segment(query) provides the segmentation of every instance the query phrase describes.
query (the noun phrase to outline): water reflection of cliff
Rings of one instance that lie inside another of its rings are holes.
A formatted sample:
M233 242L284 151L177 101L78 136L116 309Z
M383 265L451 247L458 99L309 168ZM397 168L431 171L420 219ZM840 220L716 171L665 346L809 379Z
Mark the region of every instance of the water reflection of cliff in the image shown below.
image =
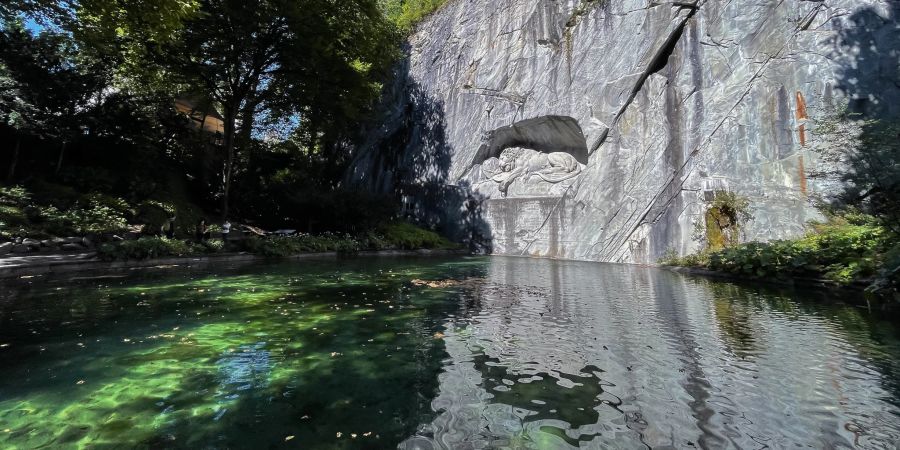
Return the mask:
M511 447L515 448L700 447L708 448L810 445L816 448L842 446L888 446L900 438L896 361L900 351L894 330L875 327L873 319L850 307L797 300L803 293L749 289L729 284L691 279L663 271L625 266L499 258L491 261L488 277L468 289L474 308L449 321L445 345L450 356L439 379L440 393L431 405L440 414L405 444L407 448Z

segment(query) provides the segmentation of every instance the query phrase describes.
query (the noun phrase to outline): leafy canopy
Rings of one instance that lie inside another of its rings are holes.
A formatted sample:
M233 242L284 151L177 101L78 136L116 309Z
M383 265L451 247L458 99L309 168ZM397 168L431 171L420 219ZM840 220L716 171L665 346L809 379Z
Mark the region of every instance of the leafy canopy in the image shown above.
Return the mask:
M409 31L420 21L446 4L449 0L380 0L379 3L386 16L402 30Z

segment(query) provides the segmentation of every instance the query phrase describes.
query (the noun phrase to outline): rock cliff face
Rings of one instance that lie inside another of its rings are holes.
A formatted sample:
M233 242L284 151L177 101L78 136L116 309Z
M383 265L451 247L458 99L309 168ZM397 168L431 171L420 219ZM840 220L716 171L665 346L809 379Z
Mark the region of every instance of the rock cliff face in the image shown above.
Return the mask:
M900 113L900 0L454 0L422 24L409 39L409 54L385 100L386 120L359 152L347 182L379 191L395 191L402 195L410 213L464 235L480 234L495 253L637 263L654 262L670 248L682 254L696 250L709 203L716 191L734 191L750 199L754 219L744 228L745 240L768 240L801 234L805 222L818 216L809 200L831 189L828 183L811 176L821 163L812 148L811 120L831 105L846 104L864 113Z

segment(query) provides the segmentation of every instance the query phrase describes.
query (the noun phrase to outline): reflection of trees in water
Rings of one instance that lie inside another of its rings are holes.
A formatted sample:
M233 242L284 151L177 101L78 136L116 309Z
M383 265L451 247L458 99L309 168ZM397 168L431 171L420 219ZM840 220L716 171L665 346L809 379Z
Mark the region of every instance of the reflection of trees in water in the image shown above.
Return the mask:
M762 341L763 329L753 326L753 318L759 319L762 314L774 314L791 321L823 320L833 327L836 338L846 341L861 358L875 366L878 372L884 374L880 379L885 390L900 399L900 360L896 359L900 352L900 328L883 319L880 315L840 302L841 298L832 292L807 290L802 293L793 288L780 288L773 286L750 286L721 282L706 282L714 301L714 310L717 325L729 350L737 356L743 358L766 352L766 346L790 345L782 341L768 342Z
M199 448L204 446L254 448L280 444L290 434L306 448L334 448L336 432L344 432L344 444L364 448L388 448L415 432L417 425L434 419L431 402L437 391L442 362L446 355L443 340L434 338L448 314L455 314L461 303L448 300L445 290L409 288L410 277L458 277L484 274L479 264L429 265L391 263L391 271L372 270L372 262L348 261L331 266L331 270L286 268L284 272L244 273L227 277L166 280L98 291L94 285L55 298L36 291L43 303L23 310L53 326L65 321L73 306L91 320L61 326L51 335L31 337L27 327L0 331L25 335L36 344L84 331L78 340L88 342L90 366L77 368L96 398L86 400L73 395L72 406L61 400L50 406L36 397L38 408L91 420L63 427L61 445L82 440L98 445L127 442L155 448ZM49 357L36 353L22 362L35 372L52 373L48 368L61 359L78 364L72 355ZM121 336L131 337L135 347L123 343L110 355L100 354L89 344L97 339L121 342ZM52 414L29 425L54 432L61 419ZM29 398L37 392L51 392L47 386L28 382L16 394ZM20 305L6 304L0 317L19 317ZM71 390L70 384L52 384L53 393ZM136 341L164 333L143 344ZM351 444L350 432L360 435ZM26 294L16 301L30 301Z
M521 410L523 424L533 422L554 420L563 421L569 426L565 429L547 424L540 427L541 432L552 434L564 440L571 445L577 447L580 442L589 442L598 434L579 434L573 437L570 432L577 432L582 427L596 424L600 416L597 410L605 404L617 410L621 402L617 398L615 402L600 399L604 393L603 382L598 375L603 370L591 365L586 366L580 370L578 375L559 373L553 374L544 372L523 374L516 373L504 366L501 360L479 352L473 358L474 367L482 374L482 385L485 391L492 395L492 403L506 405Z
M749 297L747 291L734 285L723 283L710 283L710 289L713 299L713 311L717 326L722 333L723 340L729 350L741 359L753 357L759 350L757 340L762 330L754 330L750 319L755 315L755 311L743 300Z

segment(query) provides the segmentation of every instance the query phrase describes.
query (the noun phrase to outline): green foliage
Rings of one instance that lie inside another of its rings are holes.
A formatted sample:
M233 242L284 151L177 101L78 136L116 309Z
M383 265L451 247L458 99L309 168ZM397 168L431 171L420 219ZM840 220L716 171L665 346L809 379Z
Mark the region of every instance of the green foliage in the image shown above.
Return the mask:
M77 235L119 233L127 230L128 220L120 211L88 197L70 209L62 211L52 206L40 209L40 216L43 221L42 227L47 233L58 236L67 235Z
M139 260L164 257L179 257L213 253L221 250L221 244L203 244L190 241L160 237L142 237L136 240L130 240L106 243L101 245L98 249L98 256L105 260Z
M0 96L0 123L8 124L21 133L60 142L70 142L81 133L87 117L97 104L98 95L110 84L110 67L104 66L103 62L83 55L69 37L63 34L46 32L35 35L28 31L20 21L6 22L0 31L0 66L4 67L4 84L6 88Z
M393 196L323 187L309 188L308 168L299 167L288 170L289 175L278 169L275 173L266 173L270 168L256 166L253 180L239 179L236 197L238 204L234 211L246 217L253 217L259 225L270 229L293 228L308 231L329 231L356 234L374 229L380 224L390 220L394 217L398 208Z
M298 236L280 237L256 237L245 240L243 244L247 251L273 257L282 257L311 252L326 252L353 253L365 250L378 250L401 249L406 250L429 249L454 249L458 246L432 231L422 229L414 225L400 222L395 222L382 225L376 230L357 236L346 234L325 233L320 235L303 234Z
M145 231L151 234L159 232L164 225L169 221L169 218L175 215L175 209L172 205L154 200L148 200L143 202L138 206L136 218L139 223L145 225Z
M31 201L31 195L23 186L0 186L0 205L17 206L26 206Z
M0 188L0 236L8 238L15 236L40 237L119 233L125 230L133 212L127 202L121 198L95 193L80 196L70 199L70 195L77 195L65 188L60 188L56 185L46 184L41 187L46 190L40 195L47 195L47 191L62 193L57 199L57 204L48 204L37 201L41 196L32 194L21 186Z
M826 164L821 165L829 169L818 172L816 176L840 182L843 187L842 191L830 200L833 208L855 208L879 218L885 226L900 234L900 138L900 120L893 118L874 120L851 112L845 107L826 111L814 124L817 138L813 147Z
M775 241L767 243L755 242L679 258L673 252L660 260L661 264L704 268L743 276L784 279L799 278L821 278L842 284L873 280L898 261L897 237L871 217L859 214L833 217L826 224L812 224L812 230L800 239Z
M333 251L341 253L353 253L363 249L360 241L348 235L329 234L316 236L312 235L306 235L282 237L255 237L247 239L243 242L244 247L250 252L270 257L282 257L312 252L328 252Z
M377 233L380 234L380 243L385 244L390 247L409 250L414 249L448 249L457 248L457 245L451 242L442 236L432 231L421 228L406 222L392 222L381 226L377 229Z
M749 211L750 204L747 198L730 191L717 191L705 216L705 228L706 242L709 249L717 250L738 244L740 240L740 234L743 227L752 217Z
M31 198L31 194L21 186L14 186L4 187L0 186L0 238L10 238L18 235L22 235L27 227L28 221L28 217L24 209L30 204Z
M29 184L28 187L33 194L32 196L36 205L49 205L61 209L67 209L75 205L82 195L72 187L50 182L42 180L38 180Z
M399 29L409 31L420 21L444 6L449 0L380 0L379 5L388 19L395 23Z
M706 267L709 263L710 252L707 249L698 253L684 256L679 256L676 250L670 249L658 260L658 264L666 266L699 267Z

